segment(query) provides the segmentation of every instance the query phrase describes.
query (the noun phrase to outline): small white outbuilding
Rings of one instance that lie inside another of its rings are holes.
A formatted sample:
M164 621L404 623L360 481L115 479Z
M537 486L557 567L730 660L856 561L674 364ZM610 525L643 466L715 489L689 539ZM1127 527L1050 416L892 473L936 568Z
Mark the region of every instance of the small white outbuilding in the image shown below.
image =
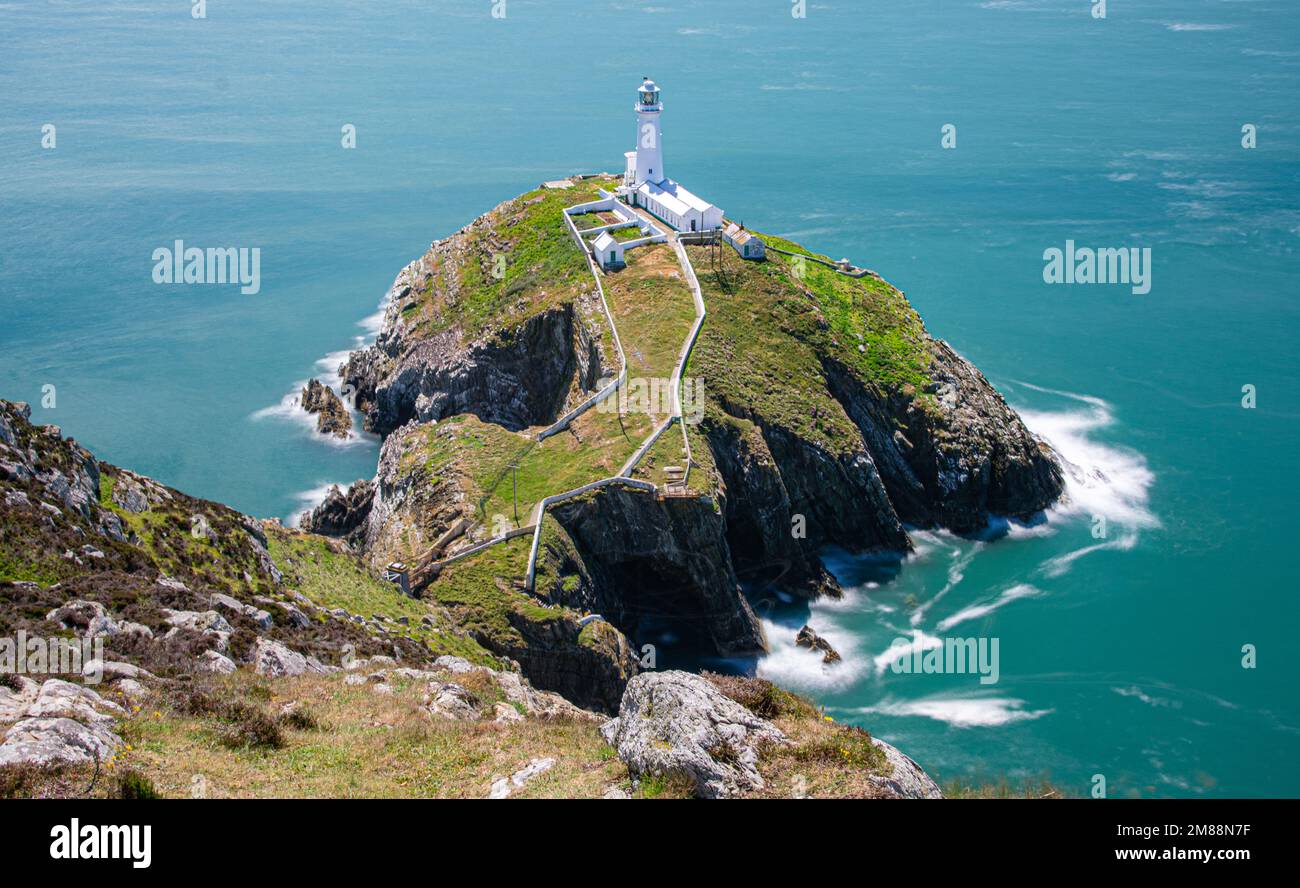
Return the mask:
M765 259L765 246L763 241L735 223L731 223L723 232L723 238L743 259L760 260Z
M594 258L603 269L618 268L625 265L623 244L615 238L607 231L598 234L592 245Z

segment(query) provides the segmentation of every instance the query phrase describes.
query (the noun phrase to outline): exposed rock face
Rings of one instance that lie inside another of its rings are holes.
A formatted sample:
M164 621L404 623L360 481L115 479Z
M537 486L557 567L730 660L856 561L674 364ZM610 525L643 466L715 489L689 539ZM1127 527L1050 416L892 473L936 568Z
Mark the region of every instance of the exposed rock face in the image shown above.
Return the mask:
M337 486L331 487L324 501L314 509L304 515L301 524L302 529L326 535L353 538L363 526L369 516L375 493L375 485L369 480L358 480L345 492Z
M659 499L644 492L612 485L554 507L550 514L566 530L580 557L583 582L555 585L550 593L558 602L575 609L598 612L625 632L634 635L645 616L678 620L684 632L701 632L709 647L722 656L765 649L761 627L744 597L733 569L722 516L708 499Z
M930 388L937 410L925 410L912 398L900 396L884 399L872 395L855 375L828 361L826 366L827 382L863 435L879 468L893 511L902 521L922 526L943 526L962 533L982 528L992 514L1026 518L1055 502L1063 490L1063 474L1049 447L1031 434L1017 415L977 369L941 340L931 340Z
M872 780L898 797L912 799L939 799L943 798L940 788L928 774L913 760L891 745L873 737L872 741L875 746L883 751L888 762L892 767L891 777L873 777Z
M764 783L756 765L762 744L787 742L782 731L722 694L708 681L700 676L677 671L640 674L629 683L617 717L602 727L602 732L637 781L646 776L684 776L693 783L698 798L728 797L742 791L763 789Z
M488 796L489 799L503 799L508 797L516 790L520 789L529 782L552 768L557 761L552 757L533 758L528 765L507 778L500 778L494 781Z
M605 371L591 342L592 333L579 321L573 306L565 306L538 314L512 329L498 330L475 342L466 342L454 331L444 331L429 339L409 343L399 335L381 337L370 350L353 356L343 368L346 380L366 396L366 429L387 434L412 419L422 423L461 413L470 413L513 430L551 422L559 416L576 373L585 390L592 390Z
M58 679L49 679L37 688L36 683L23 677L21 690L17 693L0 687L0 705L6 720L21 713L22 717L8 728L0 745L0 765L24 762L41 765L63 762L74 764L107 760L123 743L114 730L116 719L125 713L120 706L104 699L94 690Z
M419 329L416 308L429 301L450 316L460 313L459 303L475 294L462 292L462 275L471 273L475 279L492 275L493 256L507 256L514 248L506 233L527 208L520 200L506 202L450 237L433 243L427 254L401 271L388 294L384 327L374 345L354 353L341 369L343 379L357 390L356 404L364 412L366 429L387 434L413 419L426 422L465 412L514 430L554 421L567 403L592 390L617 362L601 322L598 294L588 275L576 297L513 322L508 317L494 318L487 326L470 331L460 324L429 331ZM520 283L520 295L530 288L527 276Z
M258 636L253 649L252 656L255 672L270 677L291 676L309 673L323 674L331 670L312 657L307 657L281 644Z
M317 430L322 433L345 439L349 436L352 426L351 418L343 402L332 389L313 378L304 388L300 397L300 404L306 412L317 416Z
M841 657L828 641L821 637L806 624L799 631L796 637L796 644L823 653L823 662L827 664L840 661Z

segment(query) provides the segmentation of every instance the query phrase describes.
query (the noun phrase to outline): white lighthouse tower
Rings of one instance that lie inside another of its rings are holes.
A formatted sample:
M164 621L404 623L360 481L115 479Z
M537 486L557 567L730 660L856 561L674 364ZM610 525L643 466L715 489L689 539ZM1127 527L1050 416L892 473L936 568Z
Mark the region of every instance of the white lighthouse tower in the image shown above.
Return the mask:
M621 198L633 206L643 208L679 231L704 231L721 228L724 216L723 211L665 175L660 117L663 108L658 85L647 77L639 88L635 108L637 116L637 137L635 150L625 153L624 188L619 190Z
M660 90L653 80L646 79L639 88L635 108L637 116L636 163L634 185L661 182L667 178L664 168L660 117L663 107L660 98Z

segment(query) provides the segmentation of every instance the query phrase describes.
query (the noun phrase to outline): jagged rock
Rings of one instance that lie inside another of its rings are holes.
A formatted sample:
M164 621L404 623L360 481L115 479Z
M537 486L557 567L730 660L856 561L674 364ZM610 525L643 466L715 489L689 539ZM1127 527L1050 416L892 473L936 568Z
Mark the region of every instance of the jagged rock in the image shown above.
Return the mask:
M0 765L22 763L45 765L60 762L76 764L107 760L122 744L121 738L101 725L87 725L70 718L60 717L42 718L26 718L16 723L6 732L4 741L0 746Z
M617 717L603 725L602 733L637 780L644 776L683 775L693 783L696 796L706 798L727 797L745 790L760 790L765 784L757 769L758 754L763 744L788 742L781 730L720 693L711 683L698 675L677 671L639 674L629 682Z
M499 317L487 335L467 336L455 327L428 336L404 321L403 310L409 294L428 292L435 306L455 302L457 291L438 270L460 266L460 255L477 236L490 236L504 217L520 212L520 201L511 201L482 216L464 230L433 244L424 258L402 270L389 292L383 330L373 345L353 353L341 370L344 380L353 387L368 430L388 434L413 418L423 423L466 412L514 430L554 421L569 401L590 393L618 362L603 334L595 283L581 270L576 281L581 288L572 300L531 315L521 322Z
M455 674L462 674L485 670L485 667L476 666L464 658L448 655L441 655L433 662L437 668L445 670Z
M227 620L214 610L200 612L194 611L180 611L163 608L162 613L164 621L175 628L192 630L203 633L219 633L229 635L235 631Z
M115 682L114 687L128 699L131 703L138 703L148 697L149 693L148 689L141 683L135 679L127 678L122 678Z
M107 617L107 612L103 605L97 602L82 600L73 600L47 613L45 619L59 624L66 629L71 629L85 636L93 623L100 628L106 626L104 622L94 623L97 621L112 620Z
M214 605L240 615L246 616L263 630L270 629L273 624L273 619L269 613L253 606L245 604L224 593L214 593L211 598Z
M294 651L279 643L262 637L258 637L251 656L255 670L259 674L271 677L290 676L308 673L324 674L330 670L313 657L308 657Z
M230 674L235 672L237 667L233 660L214 650L209 650L197 657L195 663L196 671L214 674Z
M155 582L159 585L177 591L188 592L188 588L184 583L176 579L162 574Z
M114 503L124 510L134 513L142 513L149 509L150 503L142 486L133 479L125 476L118 479L113 488L112 497Z
M804 625L796 635L796 645L824 653L823 662L827 664L840 661L842 657L834 649L829 642L820 636L808 625Z
M118 624L119 634L128 635L139 635L148 638L154 638L154 631L149 627L139 623L128 621L124 621Z
M871 777L872 781L901 798L918 799L936 799L943 798L940 788L934 781L917 763L890 744L873 737L872 743L884 752L887 760L892 767L892 775L888 777Z
M331 434L339 438L348 438L353 423L346 407L336 393L313 377L303 389L300 399L301 405L306 412L317 415L317 430L322 433Z
M499 778L493 782L488 799L504 799L533 779L551 769L555 765L556 761L553 757L533 758L526 767L516 772L508 778Z
M70 719L91 727L111 731L116 717L125 713L120 706L104 699L97 693L89 688L58 679L48 679L42 686L36 698L24 714L27 719Z
M258 601L269 606L276 606L284 612L286 621L289 625L295 628L305 628L311 625L311 618L294 604L259 598Z
M493 721L499 723L512 723L521 721L525 718L515 707L508 703L501 703L499 702L494 705L494 716Z
M579 708L555 693L539 691L527 684L519 674L507 671L492 672L508 703L522 708L530 716L549 718L567 717L583 720L592 720L599 719L598 715Z
M13 675L12 679L19 687L15 689L0 684L0 722L12 722L22 717L35 700L40 690L40 685L28 677L20 675Z
M478 702L470 692L459 684L438 682L434 682L429 685L426 707L431 714L454 720L476 720L480 714Z
M107 660L92 659L83 665L82 674L88 676L99 674L103 680L108 681L125 678L135 680L156 678L153 674L146 670L129 663Z
M300 525L303 530L327 535L352 539L364 532L364 526L370 514L375 495L375 484L368 480L358 480L344 492L336 485L332 486L321 503L310 511L303 514Z

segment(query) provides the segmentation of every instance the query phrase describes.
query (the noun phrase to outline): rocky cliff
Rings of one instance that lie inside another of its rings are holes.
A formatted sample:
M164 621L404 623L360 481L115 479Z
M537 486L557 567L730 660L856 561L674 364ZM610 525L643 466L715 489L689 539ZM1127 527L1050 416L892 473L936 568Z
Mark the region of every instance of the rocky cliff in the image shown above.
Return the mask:
M1034 438L987 380L947 344L931 337L901 292L877 276L848 277L796 244L766 237L772 248L766 262L744 262L725 249L720 260L705 247L689 247L709 314L686 371L704 393L699 424L688 428L695 446L691 497L663 499L621 486L604 487L550 510L542 547L555 574L542 569L536 596L565 610L597 612L633 640L661 617L709 653L727 655L763 649L762 633L741 589L742 580L810 596L839 593L817 554L829 543L853 550L909 550L908 526L975 531L995 515L1027 517L1053 503L1063 490L1060 469L1046 445ZM374 565L391 559L437 561L527 521L506 510L505 490L520 498L514 468L541 457L522 431L550 421L616 369L611 333L599 315L589 273L563 227L561 207L590 198L599 179L571 192L535 191L506 203L434 246L398 277L377 345L354 353L344 368L372 427L387 433L375 481L331 496L306 526L355 539ZM526 482L525 503L614 473L621 459L595 458L584 475L574 470L575 453L609 432L584 419L546 459L554 474ZM636 469L637 476L657 481L681 440L669 434ZM496 580L516 591L524 565L510 564ZM646 289L640 300L669 299L670 289ZM628 279L645 286L644 274L633 267ZM606 278L610 293L620 287L618 275Z

